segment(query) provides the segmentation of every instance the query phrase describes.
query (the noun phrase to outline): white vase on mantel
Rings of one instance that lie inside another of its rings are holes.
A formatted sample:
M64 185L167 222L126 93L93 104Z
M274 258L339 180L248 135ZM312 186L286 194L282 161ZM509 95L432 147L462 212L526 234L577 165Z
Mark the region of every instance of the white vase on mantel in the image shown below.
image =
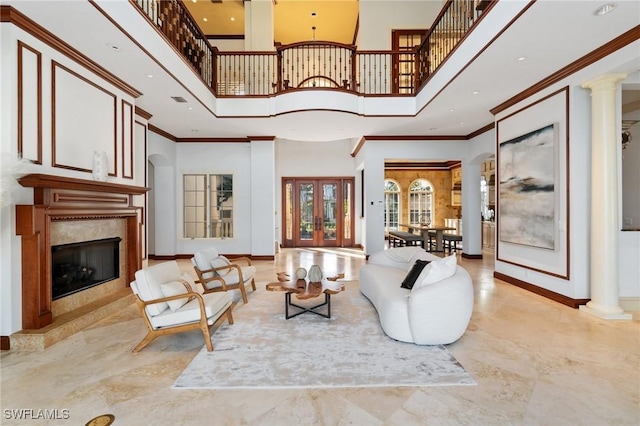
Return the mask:
M108 174L108 157L106 151L94 151L93 156L93 165L92 172L94 180L103 182L107 180Z

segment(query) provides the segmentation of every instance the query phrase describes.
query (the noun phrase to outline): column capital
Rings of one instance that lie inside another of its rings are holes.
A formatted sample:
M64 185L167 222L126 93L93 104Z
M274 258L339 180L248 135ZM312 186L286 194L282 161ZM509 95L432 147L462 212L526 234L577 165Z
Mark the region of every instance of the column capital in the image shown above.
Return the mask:
M627 74L623 73L617 73L615 74L608 74L597 77L582 84L582 87L593 90L598 89L602 89L615 88L616 83L627 78Z

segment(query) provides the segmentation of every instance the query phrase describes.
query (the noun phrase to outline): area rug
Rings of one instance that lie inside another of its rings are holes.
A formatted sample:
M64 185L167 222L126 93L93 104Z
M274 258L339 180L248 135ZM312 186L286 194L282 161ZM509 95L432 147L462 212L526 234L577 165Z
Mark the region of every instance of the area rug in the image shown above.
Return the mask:
M205 346L172 385L173 389L218 389L368 387L476 385L475 381L456 360L444 346L423 346L395 341L383 333L375 309L359 290L357 281L345 282L346 290L331 297L331 318L327 319L314 314L306 313L287 320L284 315L284 292L266 292L264 284L259 284L257 291L248 293L249 304L239 304L234 310L234 325L225 323L212 333L214 352L207 352ZM321 302L322 298L299 302L292 295L292 302L303 305L313 305Z

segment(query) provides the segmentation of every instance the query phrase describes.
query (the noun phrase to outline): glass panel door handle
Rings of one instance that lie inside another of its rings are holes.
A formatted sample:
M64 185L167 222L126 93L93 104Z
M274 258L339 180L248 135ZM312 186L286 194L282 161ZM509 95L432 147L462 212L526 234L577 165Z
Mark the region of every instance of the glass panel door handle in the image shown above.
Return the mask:
M314 217L314 230L317 231L321 230L321 222L320 217L316 217L318 216Z

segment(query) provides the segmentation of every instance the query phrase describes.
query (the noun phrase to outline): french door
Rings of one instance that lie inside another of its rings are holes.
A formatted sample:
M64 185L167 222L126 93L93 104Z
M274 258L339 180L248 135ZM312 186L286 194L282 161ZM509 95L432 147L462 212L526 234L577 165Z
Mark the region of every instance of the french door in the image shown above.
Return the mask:
M325 178L283 178L283 246L288 247L349 247L353 245L353 198L354 178L337 178L327 177Z

